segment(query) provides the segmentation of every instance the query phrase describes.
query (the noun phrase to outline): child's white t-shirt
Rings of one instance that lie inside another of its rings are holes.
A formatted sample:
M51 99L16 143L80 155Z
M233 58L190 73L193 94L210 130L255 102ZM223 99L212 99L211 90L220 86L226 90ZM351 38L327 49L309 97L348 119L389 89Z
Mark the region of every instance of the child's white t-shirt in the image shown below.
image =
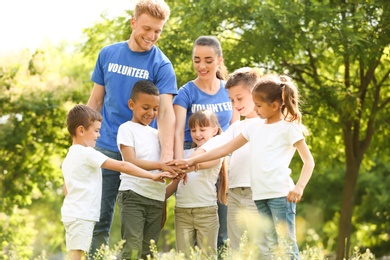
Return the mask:
M242 130L242 135L248 140L250 145L251 175L251 186L253 194L253 200L260 200L287 196L290 190L294 189L294 183L290 176L291 172L289 166L296 149L293 144L298 141L304 139L301 126L295 123L283 121L271 124L258 123L250 125Z
M219 163L215 166L210 168L187 173L187 183L184 185L182 181L179 182L176 192L176 206L182 208L186 208L205 207L217 205L217 192L215 184L216 184L219 174L223 159L221 159ZM184 150L184 158L191 156L194 151L193 147L192 149Z
M158 135L158 131L154 128L130 121L128 121L119 126L117 137L117 146L120 151L120 144L127 146L134 147L136 158L151 161L160 161L161 150ZM121 173L121 183L119 189L120 191L131 190L142 196L152 199L161 201L165 201L165 183L156 182L150 179L143 178ZM158 170L153 170L152 173L158 173Z
M250 187L250 180L251 176L250 171L250 146L248 143L243 146L232 153L229 159L228 184L228 188L245 187ZM220 135L215 136L206 142L206 143L200 147L206 151L206 152L216 148L223 145L227 143L233 139L241 133L243 128L253 123L259 123L264 121L258 117L253 118L247 118L241 121L237 121L230 125L228 129Z
M102 179L101 166L108 158L107 156L91 147L87 147L80 145L72 145L69 150L62 164L62 170L65 184L68 193L65 198L61 209L62 221L72 218L77 218L94 221L99 221L100 213L102 190Z

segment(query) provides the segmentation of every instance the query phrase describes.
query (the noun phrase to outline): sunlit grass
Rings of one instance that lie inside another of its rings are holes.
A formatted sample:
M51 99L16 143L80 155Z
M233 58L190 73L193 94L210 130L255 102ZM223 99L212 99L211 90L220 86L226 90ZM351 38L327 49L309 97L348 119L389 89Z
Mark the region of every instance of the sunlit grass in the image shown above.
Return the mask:
M151 244L151 255L148 255L145 260L213 260L217 259L217 256L211 257L206 257L200 248L196 246L192 249L188 255L185 254L172 249L168 252L159 252L156 244L152 239ZM253 260L258 259L256 252L256 246L250 244L244 234L241 240L240 248L234 252L229 246L229 239L226 244L226 245L219 253L219 260ZM120 252L123 245L123 241L119 241L114 247L110 248L107 246L102 246L97 252L93 258L97 260L113 260L120 259ZM336 257L326 255L321 248L313 247L309 247L299 253L301 260L332 260ZM369 260L376 259L374 255L368 248L363 254L357 246L352 249L353 250L352 254L348 260ZM42 254L33 260L49 260L44 251ZM283 260L282 256L274 258L276 260Z
M329 246L325 247L321 240L321 236L317 234L314 229L306 229L299 226L300 234L300 241L306 241L300 247L300 260L335 260L336 256L335 252L330 251ZM255 260L259 259L258 250L258 245L252 242L250 238L254 239L253 235L256 235L258 231L253 226L253 219L248 218L249 226L253 227L251 231L247 233L245 232L241 239L239 249L233 250L230 246L230 240L227 240L224 247L219 250L218 255L218 260ZM217 259L217 256L206 256L199 247L192 248L189 253L185 254L181 252L177 252L174 248L174 242L167 247L159 245L152 241L151 246L151 254L144 260L206 260ZM61 252L54 256L46 251L41 251L37 257L27 257L21 247L18 247L13 250L3 251L0 259L8 260L21 259L45 260L54 259L66 259L65 253ZM93 259L100 260L113 260L120 259L120 253L123 245L123 241L119 240L112 242L109 246L102 246L94 256ZM368 249L365 251L361 250L360 246L351 247L349 260L362 260L375 259L374 254ZM275 260L281 260L285 259L285 251L282 247L279 252L274 252L276 255ZM10 246L6 248L12 249ZM244 219L246 217L240 216Z

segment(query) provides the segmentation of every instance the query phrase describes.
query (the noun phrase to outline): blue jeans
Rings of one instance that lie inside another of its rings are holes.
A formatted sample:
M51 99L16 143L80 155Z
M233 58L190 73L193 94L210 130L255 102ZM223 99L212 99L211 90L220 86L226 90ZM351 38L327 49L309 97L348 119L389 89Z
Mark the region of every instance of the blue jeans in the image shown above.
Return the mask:
M102 168L103 183L102 188L102 195L100 215L100 221L96 223L94 228L92 242L89 254L92 260L96 250L100 248L102 244L107 245L109 240L110 232L112 224L117 197L120 184L120 172L109 170ZM107 156L113 159L122 160L121 154L117 152L110 151L99 147L94 148Z
M227 226L227 222L228 206L221 203L217 202L218 207L219 227L217 245L218 249L220 249L224 244L228 237ZM216 184L217 188L217 193L218 191L219 181L219 177L218 180Z
M299 250L297 244L296 237L295 224L296 204L287 201L287 197L280 197L278 198L260 200L256 200L255 203L258 210L262 217L267 221L266 234L270 251L277 256L280 252L284 252L285 256L282 257L283 260L287 254L289 259L299 260Z

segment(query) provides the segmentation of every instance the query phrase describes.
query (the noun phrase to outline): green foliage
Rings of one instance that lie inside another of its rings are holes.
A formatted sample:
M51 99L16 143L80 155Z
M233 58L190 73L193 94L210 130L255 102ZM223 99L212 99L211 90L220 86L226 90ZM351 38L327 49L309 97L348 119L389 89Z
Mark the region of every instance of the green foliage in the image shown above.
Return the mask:
M64 240L65 234L64 227L61 221L61 209L63 198L64 198L63 193L62 188L53 189L44 196L38 200L33 201L32 205L28 207L30 216L34 216L33 222L35 227L39 234L33 242L34 251L34 255L36 255L43 251L45 251L51 254L58 252L65 252L65 245Z
M174 195L172 195L166 202L166 221L164 226L162 230L161 229L160 237L158 243L158 247L167 252L168 251L172 248L175 248L175 238L174 217L174 209L176 201Z
M27 259L32 255L33 251L32 243L37 236L37 232L34 226L34 216L30 215L28 210L20 209L15 205L11 213L7 214L0 212L0 217L2 225L0 225L1 245L1 253L5 259Z
M62 250L64 235L59 215L62 202L62 174L60 169L61 161L65 154L70 143L70 139L65 127L65 120L69 105L82 99L86 100L85 88L78 82L78 72L88 76L86 62L83 67L78 65L83 63L77 54L69 57L64 48L58 50L51 47L46 50L39 50L32 54L24 52L17 57L2 57L2 64L0 76L0 118L0 216L4 220L0 232L3 241L1 247L2 252L13 259L28 259L34 254L34 250L48 249L52 252ZM74 70L79 66L79 71Z
M128 40L130 35L130 27L131 15L129 11L124 14L124 15L117 17L114 19L110 19L107 15L103 13L100 20L96 22L93 27L82 29L86 39L83 43L79 45L77 49L87 58L95 62L99 53L100 49L107 45L111 44L115 42Z
M93 256L93 259L99 260L118 259L118 255L119 255L125 241L124 240L120 240L120 241L113 245L113 247L110 247L106 245L102 245L96 252Z
M385 166L383 162L377 161L374 167L367 172L363 172L360 179L357 194L356 213L354 217L356 238L350 242L361 248L367 247L379 255L384 255L388 253L389 237L386 235L390 229L390 217L389 204L390 196L386 189L390 184L390 172L388 162ZM381 153L386 153L386 151L381 151ZM390 153L387 149L387 155ZM376 187L374 189L370 187Z

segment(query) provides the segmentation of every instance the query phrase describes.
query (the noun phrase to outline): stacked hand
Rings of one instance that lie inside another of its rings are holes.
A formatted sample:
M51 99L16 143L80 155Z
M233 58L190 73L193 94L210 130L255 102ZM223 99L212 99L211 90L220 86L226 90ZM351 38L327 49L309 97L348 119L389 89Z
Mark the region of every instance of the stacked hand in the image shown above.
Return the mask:
M183 180L183 183L186 184L187 180L187 173L195 170L195 167L193 166L189 166L188 161L189 160L183 159L175 159L171 161L166 163L167 165L171 167L175 167L179 173L176 177L175 179Z
M175 165L176 164L170 164L170 162L166 162L168 163L162 164L161 169L165 174L166 172L166 177L172 179L174 179L179 177L185 174L186 174L186 172L185 168L180 167Z

